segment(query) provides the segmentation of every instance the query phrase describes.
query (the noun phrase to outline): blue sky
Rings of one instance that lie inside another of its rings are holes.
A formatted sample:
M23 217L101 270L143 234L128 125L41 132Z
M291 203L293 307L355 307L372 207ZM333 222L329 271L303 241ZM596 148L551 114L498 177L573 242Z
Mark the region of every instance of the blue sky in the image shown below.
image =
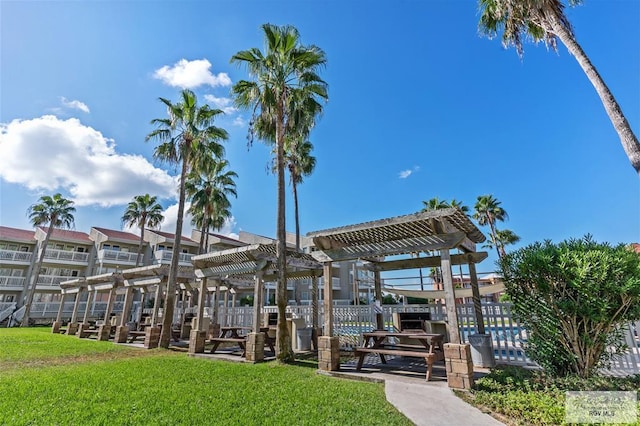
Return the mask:
M260 24L292 24L299 29L303 43L319 45L329 58L322 75L329 85L329 99L324 114L310 138L315 146L317 169L300 188L301 228L305 232L416 212L428 198L459 199L472 206L479 194L494 194L511 216L504 226L521 235L521 245L544 239L560 240L591 233L599 240L615 243L640 241L640 185L597 95L573 57L561 45L557 54L540 45L527 44L523 60L496 41L478 35L476 1L258 1L176 2L163 1L39 2L0 2L0 124L0 224L30 229L25 210L42 195L60 192L77 202L76 229L87 232L92 225L119 229L124 205L135 195L147 192L161 196L169 218L175 201L174 178L178 170L152 161L153 144L143 141L152 128L149 120L167 116L157 97L176 99L181 87L192 85L200 100L227 109L228 114L217 123L231 134L225 150L232 169L238 173L238 199L233 202L234 220L224 232L248 231L264 235L275 235L276 188L274 176L267 173L269 150L259 142L247 150L247 113L229 108L230 84L247 77L245 71L228 62L236 51L263 46ZM636 134L640 133L640 3L634 0L592 1L567 11L579 41L618 100ZM291 206L286 228L295 230ZM162 230L173 232L170 219ZM488 260L479 269L492 270Z

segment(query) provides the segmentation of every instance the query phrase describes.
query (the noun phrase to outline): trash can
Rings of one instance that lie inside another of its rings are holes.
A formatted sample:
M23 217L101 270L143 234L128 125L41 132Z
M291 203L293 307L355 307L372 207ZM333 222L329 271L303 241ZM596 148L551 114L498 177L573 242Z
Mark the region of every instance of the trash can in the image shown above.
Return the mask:
M474 367L495 367L495 361L492 344L492 339L490 334L472 334L467 337L471 347L471 355Z
M307 327L305 328L297 328L297 349L300 351L311 351L311 347L312 327Z

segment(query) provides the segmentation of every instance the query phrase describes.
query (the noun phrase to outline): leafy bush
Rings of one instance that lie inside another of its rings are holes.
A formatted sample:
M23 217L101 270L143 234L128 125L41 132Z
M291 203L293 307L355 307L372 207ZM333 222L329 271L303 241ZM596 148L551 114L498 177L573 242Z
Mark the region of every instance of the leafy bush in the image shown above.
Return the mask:
M621 337L621 329L627 322L640 319L640 257L624 245L613 247L605 243L596 243L589 235L579 240L573 239L556 244L546 241L542 243L538 242L502 257L500 267L505 280L506 290L513 303L516 315L528 333L527 354L551 374L559 376L574 374L584 377L591 375L597 367L604 365L614 356L626 350Z
M557 425L564 424L565 412L565 395L567 391L636 391L640 386L640 375L625 378L594 376L587 378L583 378L573 375L560 378L550 376L541 371L529 370L520 367L504 366L492 370L490 374L477 380L471 394L463 397L471 403L482 408L488 408L493 412L508 417L509 423L532 425Z

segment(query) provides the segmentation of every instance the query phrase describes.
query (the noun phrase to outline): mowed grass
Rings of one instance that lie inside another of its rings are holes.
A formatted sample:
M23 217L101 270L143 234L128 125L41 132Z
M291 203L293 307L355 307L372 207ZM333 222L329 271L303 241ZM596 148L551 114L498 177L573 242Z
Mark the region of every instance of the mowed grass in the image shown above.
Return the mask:
M272 362L253 365L189 357L184 353L162 350L149 351L67 336L52 335L46 329L0 329L0 424L21 425L183 425L218 424L303 425L348 424L411 425L409 421L386 401L382 384L349 381L318 375L314 367L282 365Z

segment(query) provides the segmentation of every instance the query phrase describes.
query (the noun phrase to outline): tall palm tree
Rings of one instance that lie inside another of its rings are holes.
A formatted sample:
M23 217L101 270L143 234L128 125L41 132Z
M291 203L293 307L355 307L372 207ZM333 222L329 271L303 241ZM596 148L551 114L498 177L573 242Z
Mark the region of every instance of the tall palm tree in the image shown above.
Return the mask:
M29 323L30 312L37 284L39 274L43 264L48 244L54 228L72 229L74 225L74 218L73 214L75 211L74 202L63 197L59 192L52 196L42 196L38 203L31 205L28 209L27 213L30 221L34 227L48 225L46 236L40 249L39 259L34 270L31 275L30 284L25 303L25 310L21 326L26 327Z
M493 242L498 241L496 226L496 221L503 221L508 219L507 212L499 205L502 203L491 195L482 195L477 197L477 201L475 205L475 210L473 217L481 226L489 225L491 233L491 238ZM499 257L501 258L505 255L504 248L499 244L495 245Z
M296 250L301 251L300 240L299 212L297 187L303 182L304 177L311 175L316 165L316 158L312 155L313 147L312 143L309 141L295 142L295 139L290 139L288 144L285 141L285 159L286 165L289 171L290 181L294 199L294 211L296 239Z
M211 108L207 105L198 105L196 94L189 90L183 90L180 95L180 101L174 104L170 100L163 98L158 98L167 108L168 118L154 119L150 122L157 128L146 136L146 140L155 140L159 143L154 152L154 158L171 164L179 164L181 168L179 183L179 197L174 244L172 254L172 260L169 273L160 339L160 347L168 348L170 341L175 299L176 282L184 217L185 195L185 183L187 174L196 160L197 154L207 150L220 159L224 154L224 148L220 143L228 138L228 134L224 129L214 126L214 119L224 113L220 110ZM206 150L202 148L201 144L205 146Z
M515 244L520 241L520 237L512 231L508 229L500 230L496 229L496 240L493 240L493 234L487 242L483 247L491 249L500 246L502 251L505 252L504 246Z
M238 175L234 171L226 170L229 164L227 160L216 160L212 160L200 165L199 170L192 170L185 183L186 194L191 200L190 212L193 218L192 222L201 230L200 247L200 253L204 253L208 244L208 234L210 229L220 229L223 225L225 219L231 216L229 195L237 196L235 179Z
M295 114L307 104L318 105L314 110L318 114L321 110L319 101L327 99L327 85L316 72L327 63L325 54L318 46L302 46L298 30L291 26L277 26L265 23L262 27L265 38L265 53L256 48L237 52L231 59L231 63L244 64L253 80L242 80L237 82L232 89L237 107L253 110L249 135L251 141L255 133L255 126L273 127L276 146L277 180L277 258L278 282L276 290L278 310L277 357L280 361L289 362L294 359L289 335L285 321L287 299L286 272L285 184L284 173L285 166L284 153L284 143L288 134L293 136L296 132L295 124L302 124L304 120L298 120Z
M158 227L164 218L162 213L163 209L161 205L157 203L157 197L147 194L134 196L133 200L129 203L121 219L123 226L137 226L140 230L140 236L136 262L136 268L140 264L145 231L145 227L153 229Z
M531 38L536 42L544 41L546 45L557 51L557 38L561 41L576 59L597 92L610 119L621 141L623 148L636 172L640 174L640 144L615 98L595 67L576 40L572 26L564 12L565 6L564 2L560 0L479 0L481 15L479 24L480 30L492 38L501 30L503 46L508 47L513 45L521 57L523 50L522 44L524 39ZM581 4L583 0L567 0L568 5L573 6Z

